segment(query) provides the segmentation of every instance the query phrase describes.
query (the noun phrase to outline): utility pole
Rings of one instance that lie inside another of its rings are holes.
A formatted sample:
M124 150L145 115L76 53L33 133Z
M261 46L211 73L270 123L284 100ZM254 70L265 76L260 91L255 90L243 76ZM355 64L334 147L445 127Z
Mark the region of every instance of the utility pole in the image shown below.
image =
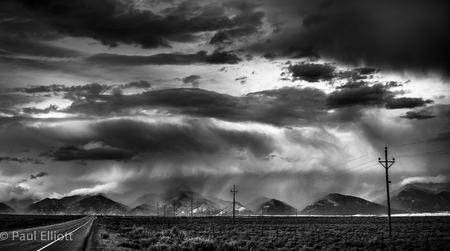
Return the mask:
M235 189L235 185L233 185L233 190L230 190L230 191L233 195L233 226L235 223L235 194L239 191Z
M156 206L157 210L157 217L159 217L159 202L156 202L157 208Z
M386 174L386 186L387 194L388 214L388 223L389 237L393 236L392 235L391 230L391 215L390 200L389 183L391 183L389 180L388 174L388 170L395 162L395 158L391 159L393 160L388 160L388 149L389 148L385 147L385 159L383 162L380 157L379 160L378 158L380 164L385 168Z
M191 223L193 219L193 192L191 192Z
M165 211L166 205L163 206L164 214L164 219L165 217Z

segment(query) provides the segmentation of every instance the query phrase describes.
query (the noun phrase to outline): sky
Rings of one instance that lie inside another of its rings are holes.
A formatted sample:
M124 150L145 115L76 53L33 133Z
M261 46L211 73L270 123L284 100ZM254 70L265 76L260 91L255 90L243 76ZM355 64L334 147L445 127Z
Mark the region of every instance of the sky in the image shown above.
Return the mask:
M392 190L414 182L445 184L450 183L450 65L448 0L353 0L331 1L296 0L97 0L62 1L58 0L6 0L0 2L0 200L56 198L78 194L106 193L123 202L129 202L146 193L159 193L180 185L188 186L197 192L231 200L230 188L236 184L238 201L244 202L257 195L276 198L300 208L332 191L373 200L385 191L385 170L377 161L384 158L384 147L388 147L389 159L396 157L396 162L389 170Z

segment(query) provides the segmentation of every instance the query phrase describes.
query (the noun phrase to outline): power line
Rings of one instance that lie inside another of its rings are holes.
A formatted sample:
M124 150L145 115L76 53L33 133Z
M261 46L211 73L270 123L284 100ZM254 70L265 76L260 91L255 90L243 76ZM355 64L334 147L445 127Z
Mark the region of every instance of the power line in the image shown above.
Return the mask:
M450 149L444 149L446 150L433 151L427 152L415 153L407 154L397 155L393 157L400 158L406 158L421 157L432 156L437 155L446 154L450 153Z
M377 165L379 164L375 164L354 170L349 172L349 170L356 169L354 168L360 167L377 160L378 159L372 159L372 160L347 168L333 174L323 177L311 180L301 185L297 185L291 186L291 188L298 187L310 184L315 182L328 180L345 175L346 175L364 170ZM392 156L392 157L397 158L404 158L402 159L409 158L422 157L431 156L450 153L450 149L445 150L437 151L418 153L413 153L401 155ZM366 156L379 151L379 150L372 152L361 156L351 160L333 166L331 167L335 167L352 161L353 160L358 159L364 156Z
M368 156L374 153L381 151L384 148L380 148L376 150L366 154L360 156L349 160L341 163L339 164L333 165L335 166L331 166L328 168L331 168L339 166L353 161L364 157L367 156Z
M432 139L428 140L412 142L408 143L405 143L394 145L387 146L391 148L404 146L418 144L433 142L437 141L441 141L450 139L450 137L446 137L444 138Z
M308 180L308 182L304 183L301 185L297 185L289 186L292 188L310 184L319 181L324 181L332 179L349 174L364 170L372 167L377 165L379 164L372 164L372 165L357 169L349 172L348 170L351 170L355 168L363 166L376 160L377 159L374 159L367 162L351 167L336 173L325 177L317 178L319 179Z
M372 165L349 172L348 171L372 162L378 159L372 159L372 160L365 162L361 164L344 169L338 172L328 176L317 179L310 180L306 183L302 183L304 185L319 181L332 179L333 178L353 173L364 170L377 165L377 164ZM406 158L421 157L437 155L450 153L450 149L446 150L438 151L419 153L415 153L400 155L392 156L398 158ZM394 145L390 145L389 147L400 147L410 145L426 143L440 141L450 139L450 137L446 137L446 138L426 140L424 141L413 142ZM341 163L328 167L330 168L334 168L354 161L370 155L377 152L378 152L384 149L380 148L373 151L359 156ZM300 187L300 185L294 185L293 187Z

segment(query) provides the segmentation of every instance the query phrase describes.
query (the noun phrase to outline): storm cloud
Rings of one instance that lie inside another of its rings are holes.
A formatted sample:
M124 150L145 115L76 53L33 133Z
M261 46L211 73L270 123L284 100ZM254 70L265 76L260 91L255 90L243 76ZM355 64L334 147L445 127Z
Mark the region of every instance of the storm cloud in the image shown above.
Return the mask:
M294 79L299 79L304 80L310 82L316 82L320 80L331 80L334 76L334 72L335 68L333 66L320 64L311 64L307 63L305 64L301 64L290 66L289 69Z
M323 114L325 112L323 104L326 95L321 90L310 88L287 88L250 93L243 97L237 97L200 89L171 89L150 91L140 94L118 97L120 98L111 97L105 102L94 102L86 101L74 102L67 112L103 115L115 113L120 113L132 108L143 107L157 107L165 110L169 112L194 116L217 118L232 121L255 121L277 125L310 123L306 121L314 121L316 116Z
M214 64L236 64L243 60L231 52L223 51L216 51L212 54L208 54L204 51L201 51L195 54L166 53L149 56L133 56L110 54L100 54L94 55L86 59L89 62L110 65L126 65L130 66L137 65L184 65L205 63Z
M396 0L370 1L346 0L332 3L327 8L317 9L317 13L306 16L303 20L304 28L301 33L298 43L316 47L319 49L321 55L349 64L357 65L361 62L372 66L400 71L407 70L423 72L434 71L442 72L449 77L450 71L449 65L450 51L447 45L450 41L450 35L446 31L450 23L450 19L446 10L450 7L448 1L435 0L429 1L422 1L416 0L412 1Z
M56 34L60 36L85 37L93 38L110 47L115 47L121 44L135 44L145 48L170 47L170 41L192 41L196 39L196 34L201 32L221 30L225 29L235 36L239 36L239 30L249 26L254 27L260 26L264 13L250 10L242 11L234 17L230 17L220 9L215 10L211 5L189 4L181 3L177 6L165 9L160 13L146 9L139 9L128 1L102 0L94 3L90 1L64 2L51 0L42 2L25 0L21 1L7 1L1 5L8 11L8 15L14 20L26 22L18 26L17 22L6 22L3 29L24 36L32 36L38 29L44 34ZM230 7L236 9L235 5ZM244 35L248 34L247 30Z
M263 158L275 150L274 140L268 135L254 131L242 131L220 127L207 120L187 119L179 123L150 123L134 119L114 119L85 125L93 134L67 137L62 134L54 132L52 128L39 129L32 129L44 135L55 142L60 142L63 146L43 152L41 156L50 158L55 161L71 161L75 160L92 161L106 160L123 161L138 160L140 154L172 155L177 154L217 154L234 149L246 150L256 157Z

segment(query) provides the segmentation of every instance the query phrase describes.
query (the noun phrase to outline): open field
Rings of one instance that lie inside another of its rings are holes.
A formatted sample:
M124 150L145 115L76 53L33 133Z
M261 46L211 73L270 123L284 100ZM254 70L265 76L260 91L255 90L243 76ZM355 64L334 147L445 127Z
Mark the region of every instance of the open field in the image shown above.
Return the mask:
M450 217L433 216L429 217L392 217L393 236L388 239L386 217L266 217L262 219L258 217L237 218L234 226L230 217L196 218L191 222L190 218L111 217L107 216L97 218L93 228L92 250L346 250L450 250Z
M0 215L0 231L3 231L19 229L49 225L59 223L76 219L83 217L84 216L72 215L25 215L8 214L4 215Z

